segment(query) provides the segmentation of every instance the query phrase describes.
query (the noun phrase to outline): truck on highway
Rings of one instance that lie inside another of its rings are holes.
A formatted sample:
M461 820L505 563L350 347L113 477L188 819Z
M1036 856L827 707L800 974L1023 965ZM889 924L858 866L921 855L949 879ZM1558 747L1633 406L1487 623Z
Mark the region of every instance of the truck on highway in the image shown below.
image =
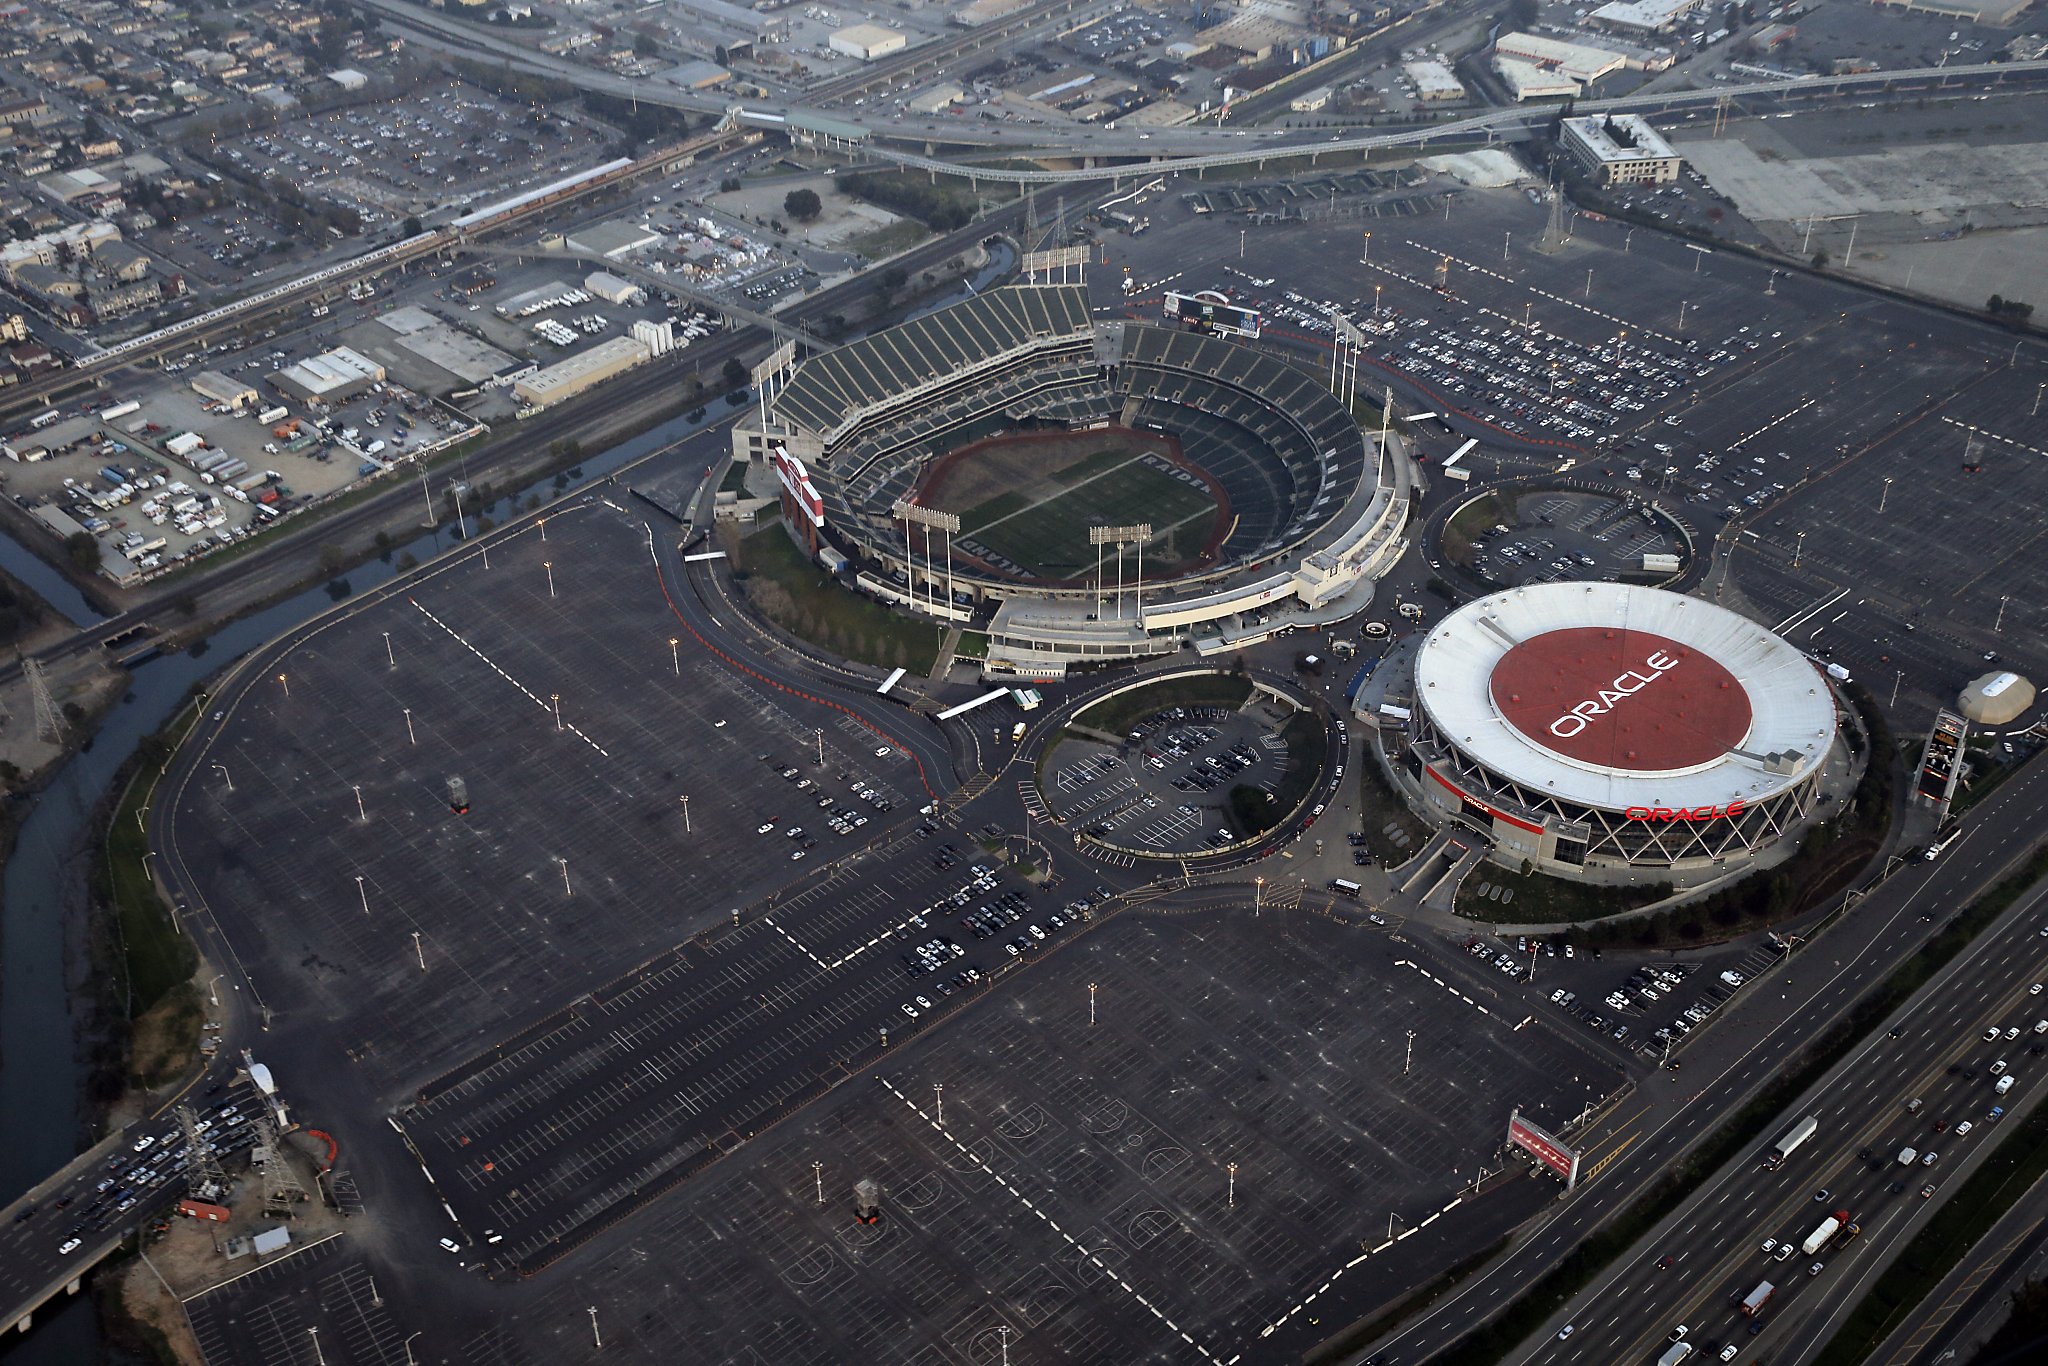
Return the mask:
M1680 1366L1694 1354L1695 1348L1691 1342L1679 1342L1666 1349L1658 1359L1657 1366Z
M1775 1169L1793 1152L1813 1137L1817 1131L1818 1122L1816 1117L1810 1116L1799 1121L1784 1133L1765 1155L1764 1164L1767 1169Z
M1774 1286L1768 1281L1763 1281L1743 1299L1739 1307L1740 1312L1747 1317L1755 1317L1769 1301L1774 1293Z
M1807 1256L1812 1256L1822 1249L1842 1226L1849 1221L1849 1212L1845 1210L1838 1210L1831 1216L1823 1220L1801 1245L1802 1250Z

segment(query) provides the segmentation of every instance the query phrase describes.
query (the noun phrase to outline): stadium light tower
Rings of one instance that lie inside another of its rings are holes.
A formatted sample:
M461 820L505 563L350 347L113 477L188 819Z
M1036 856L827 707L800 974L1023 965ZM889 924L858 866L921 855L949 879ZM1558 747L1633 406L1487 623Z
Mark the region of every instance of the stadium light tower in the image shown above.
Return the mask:
M1122 526L1096 526L1089 529L1090 541L1098 550L1098 570L1096 580L1097 619L1101 619L1104 570L1103 546L1114 545L1117 551L1118 579L1116 594L1117 616L1121 620L1121 606L1124 589L1123 563L1125 546L1136 546L1136 573L1132 583L1136 594L1136 612L1142 622L1142 560L1144 547L1154 534L1151 524L1135 524Z
M910 562L912 525L922 526L927 591L933 601L933 615L941 615L936 604L937 585L931 553L930 536L934 527L942 533L942 544L946 561L945 580L946 601L949 609L954 595L954 580L951 551L952 538L960 531L961 521L957 514L940 511L899 499L891 508L891 517L903 522L907 567L915 568ZM913 573L910 586L914 607L916 596L916 581Z

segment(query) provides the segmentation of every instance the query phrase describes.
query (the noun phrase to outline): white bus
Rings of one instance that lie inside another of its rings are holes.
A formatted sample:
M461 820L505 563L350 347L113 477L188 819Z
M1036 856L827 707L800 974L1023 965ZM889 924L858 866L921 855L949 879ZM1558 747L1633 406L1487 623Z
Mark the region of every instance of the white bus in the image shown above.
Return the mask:
M1357 898L1361 893L1362 889L1359 883L1346 879L1339 878L1331 880L1330 889L1349 898Z
M31 429L40 429L48 427L57 421L60 413L55 409L50 409L38 414L31 419L29 425Z

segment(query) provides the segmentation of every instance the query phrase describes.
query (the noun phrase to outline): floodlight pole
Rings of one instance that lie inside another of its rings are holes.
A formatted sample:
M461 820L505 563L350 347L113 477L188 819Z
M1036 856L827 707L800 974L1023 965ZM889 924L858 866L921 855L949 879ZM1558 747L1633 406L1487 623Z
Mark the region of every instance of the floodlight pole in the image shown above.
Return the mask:
M389 667L395 669L395 656L391 642L390 631L382 632L384 642L387 648L387 660Z
M416 930L411 933L420 967L423 972L427 970L427 965L425 964L421 942L421 932Z
M355 879L365 916L367 917L371 914L367 899L365 884L365 876L356 874Z
M690 798L686 794L680 798L685 826L686 835L692 832L689 810Z
M1089 997L1089 1023L1092 1028L1096 1022L1096 1006L1097 984L1091 982L1088 987Z
M1229 1162L1227 1166L1228 1179L1227 1196L1227 1208L1234 1208L1234 1195L1235 1173L1238 1165L1234 1162Z
M566 858L558 858L554 860L560 865L565 889L565 895L573 897L573 888L570 883Z
M1877 511L1882 514L1885 508L1885 504L1888 497L1889 489L1893 482L1893 477L1887 476L1882 479L1883 487L1881 491L1880 505Z
M822 1162L814 1160L811 1165L813 1170L817 1204L821 1206L824 1202L822 1190Z
M358 803L359 811L359 818L366 823L367 815L362 796L360 785L351 785Z
M670 638L669 643L671 647L673 668L676 676L680 678L679 649L679 638Z
M1406 1031L1406 1054L1404 1060L1403 1076L1408 1075L1411 1069L1412 1061L1413 1043L1418 1034L1411 1029Z

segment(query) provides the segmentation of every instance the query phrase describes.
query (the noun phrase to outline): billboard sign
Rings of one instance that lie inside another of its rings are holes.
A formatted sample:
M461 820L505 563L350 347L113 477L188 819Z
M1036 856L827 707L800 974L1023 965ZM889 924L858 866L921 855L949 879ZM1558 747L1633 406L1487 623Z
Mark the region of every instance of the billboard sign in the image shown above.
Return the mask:
M1220 333L1256 339L1261 334L1261 316L1256 310L1233 305L1211 291L1200 295L1190 295L1169 291L1164 295L1164 315L1167 321L1196 326Z
M790 455L784 447L776 446L771 450L770 458L785 495L785 503L802 513L814 527L821 528L825 525L822 498L817 492L805 467L800 459Z
M1532 1123L1521 1118L1518 1110L1512 1114L1508 1132L1508 1145L1528 1152L1540 1163L1566 1180L1568 1189L1575 1185L1581 1157L1580 1153Z

